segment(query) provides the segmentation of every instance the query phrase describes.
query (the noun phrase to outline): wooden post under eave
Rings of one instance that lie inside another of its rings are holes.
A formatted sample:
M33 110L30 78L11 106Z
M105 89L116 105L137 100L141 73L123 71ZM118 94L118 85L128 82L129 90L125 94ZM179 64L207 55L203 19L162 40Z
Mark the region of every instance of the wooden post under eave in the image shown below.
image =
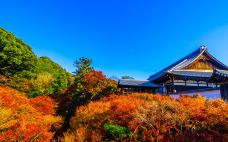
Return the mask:
M174 77L172 77L172 93L176 92L174 91L175 89L174 81Z
M200 87L199 82L198 80L197 83L198 89Z
M222 99L227 100L228 100L228 83L220 85L221 97Z

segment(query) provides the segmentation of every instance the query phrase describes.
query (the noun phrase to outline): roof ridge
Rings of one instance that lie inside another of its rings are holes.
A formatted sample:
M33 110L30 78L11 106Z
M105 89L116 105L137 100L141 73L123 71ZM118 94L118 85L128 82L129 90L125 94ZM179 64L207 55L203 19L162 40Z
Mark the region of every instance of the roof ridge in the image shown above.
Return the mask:
M118 80L125 81L123 80L128 81L150 81L148 80L141 80L129 79L120 79Z
M178 67L178 69L183 68L189 65L195 61L204 53L205 53L206 50L207 52L207 48L205 46L201 46L200 48L200 52L198 56L197 56L191 61L187 64L185 65L181 65L183 66ZM186 60L188 60L187 58ZM204 48L203 49L203 47L204 47ZM184 62L184 61L183 60L183 62ZM176 67L176 69L177 69L177 68Z
M228 66L223 63L216 58L212 55L206 50L206 54L210 55L209 56L220 64L226 67L227 71L228 70Z
M186 56L180 59L174 63L158 72L155 74L150 76L150 77L147 79L151 81L155 79L153 78L158 78L165 74L167 72L171 70L174 70L176 66L182 64L188 60L188 59L196 54L197 54L197 55L201 53L200 50L200 48L198 48L198 49L194 51Z

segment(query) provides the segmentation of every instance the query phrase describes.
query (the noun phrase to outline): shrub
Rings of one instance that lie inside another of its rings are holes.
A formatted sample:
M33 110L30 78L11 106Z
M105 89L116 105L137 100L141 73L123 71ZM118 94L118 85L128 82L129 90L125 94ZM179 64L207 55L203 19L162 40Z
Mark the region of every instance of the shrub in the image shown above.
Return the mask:
M53 110L55 105L53 101L47 96L30 99L26 98L25 94L21 94L14 90L8 88L0 87L0 141L6 142L9 141L51 141L53 134L51 131L51 127L55 127L56 124L61 123L61 118L53 115L55 110Z
M228 105L222 100L206 100L204 97L198 96L194 98L188 97L182 97L176 100L166 96L146 94L130 94L132 95L122 96L112 95L95 102L90 102L87 106L82 106L76 109L76 114L70 121L71 128L65 135L63 142L67 138L72 138L76 140L82 139L87 142L88 133L93 133L101 140L105 140L109 136L116 140L119 138L122 141L192 141L209 141L214 142L227 140L228 124ZM124 135L125 137L120 136L126 129L124 128L129 128L133 135L128 134Z
M53 75L47 72L42 73L38 74L36 79L33 80L32 84L33 84L32 88L34 89L33 91L30 95L30 97L32 96L36 96L37 94L40 95L45 95L52 94L54 92L52 87L51 86L54 80L54 79Z
M50 97L46 96L38 96L38 97L30 99L30 103L32 107L36 109L36 110L45 114L55 115L53 114L55 114L54 110L55 106L55 103Z
M118 125L108 124L104 124L104 127L103 125L105 132L105 137L108 139L115 139L120 140L125 137L128 137L132 135L131 131L127 128L126 127L122 127Z
M91 100L98 99L111 94L119 92L118 91L117 84L118 83L114 81L109 79L100 71L99 71L92 70L84 74L77 75L75 79L75 83L74 85L75 87L74 98L79 99L77 98L82 98L87 100Z

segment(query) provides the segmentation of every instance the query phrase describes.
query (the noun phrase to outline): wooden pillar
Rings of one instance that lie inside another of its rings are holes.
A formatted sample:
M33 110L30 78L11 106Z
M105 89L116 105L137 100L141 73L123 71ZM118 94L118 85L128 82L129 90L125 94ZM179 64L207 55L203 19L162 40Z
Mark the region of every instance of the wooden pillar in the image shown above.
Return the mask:
M162 94L164 94L164 84L162 84Z
M166 83L163 83L162 86L162 94L167 94Z
M172 92L173 94L175 89L174 82L174 77L172 77Z
M227 101L228 99L228 83L220 85L221 97L223 99Z

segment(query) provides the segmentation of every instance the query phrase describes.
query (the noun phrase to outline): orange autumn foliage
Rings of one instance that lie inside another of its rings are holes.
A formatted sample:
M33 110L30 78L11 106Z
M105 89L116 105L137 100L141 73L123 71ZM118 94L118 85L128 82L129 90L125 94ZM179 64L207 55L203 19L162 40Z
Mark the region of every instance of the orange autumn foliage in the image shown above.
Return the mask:
M101 71L97 71L93 70L82 76L83 83L82 83L84 91L82 92L86 92L92 95L91 98L93 98L99 96L99 95L106 96L115 92L117 88L117 83L115 81L108 79Z
M89 92L92 93L92 90L99 81L106 78L104 74L100 71L97 71L93 70L89 72L83 76L83 83L82 85L84 86L84 90Z
M118 92L117 83L117 82L110 79L105 76L101 71L92 70L87 73L83 74L80 75L80 77L75 79L75 86L77 86L79 87L76 87L75 94L76 94L82 98L86 98L88 100L93 100L102 98L103 96L107 96L111 94L116 93ZM79 90L81 91L78 91Z
M54 110L56 103L55 105L54 99L53 101L50 97L46 96L37 96L39 97L32 98L30 101L30 103L34 109L35 108L38 111L43 113L46 114L54 115L55 114Z
M11 141L28 141L47 142L52 140L53 134L50 130L52 125L53 126L58 123L61 122L61 118L53 115L55 103L48 97L40 97L32 99L28 99L25 95L18 92L12 89L7 88L3 87L0 87L0 141L6 142Z
M114 95L104 98L100 101L92 102L85 106L82 106L76 109L75 116L70 120L71 128L68 132L64 134L62 141L98 141L107 140L106 134L103 128L104 124L111 124L116 125L130 129L132 135L124 138L118 139L122 141L162 141L160 142L179 141L181 142L186 141L207 141L212 142L227 141L228 123L228 105L222 100L206 100L204 97L198 96L194 98L190 97L182 97L176 100L166 96L146 94L131 94L133 95L121 96Z

